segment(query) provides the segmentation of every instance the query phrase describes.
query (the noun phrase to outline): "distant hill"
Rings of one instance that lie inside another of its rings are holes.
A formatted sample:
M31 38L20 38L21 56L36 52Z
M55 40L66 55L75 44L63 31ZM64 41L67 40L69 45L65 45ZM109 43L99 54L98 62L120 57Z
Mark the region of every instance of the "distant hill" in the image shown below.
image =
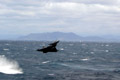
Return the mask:
M100 41L105 39L103 38L94 36L84 37L83 37L71 32L70 33L56 32L53 32L49 33L33 33L26 36L19 37L18 40L31 40L44 41L51 41L55 40L68 41L82 41L80 40L85 41Z

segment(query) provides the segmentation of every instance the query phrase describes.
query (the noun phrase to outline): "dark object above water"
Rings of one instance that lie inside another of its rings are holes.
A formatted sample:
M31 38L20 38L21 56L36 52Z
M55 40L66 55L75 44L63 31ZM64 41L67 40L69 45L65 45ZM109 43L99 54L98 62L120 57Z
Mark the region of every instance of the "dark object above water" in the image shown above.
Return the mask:
M57 51L56 47L59 42L60 41L56 41L50 44L48 45L50 46L44 47L41 49L37 49L37 51L44 52L42 53L53 52L57 52L58 50Z

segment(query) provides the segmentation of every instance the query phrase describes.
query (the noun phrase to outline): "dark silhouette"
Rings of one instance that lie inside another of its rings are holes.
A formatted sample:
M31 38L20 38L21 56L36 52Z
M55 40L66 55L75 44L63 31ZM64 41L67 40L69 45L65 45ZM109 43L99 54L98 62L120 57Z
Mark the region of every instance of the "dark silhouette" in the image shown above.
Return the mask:
M41 49L37 49L37 51L40 51L44 53L51 52L57 52L58 50L56 48L58 42L59 44L59 41L56 41L50 44L48 45L50 46L44 47Z

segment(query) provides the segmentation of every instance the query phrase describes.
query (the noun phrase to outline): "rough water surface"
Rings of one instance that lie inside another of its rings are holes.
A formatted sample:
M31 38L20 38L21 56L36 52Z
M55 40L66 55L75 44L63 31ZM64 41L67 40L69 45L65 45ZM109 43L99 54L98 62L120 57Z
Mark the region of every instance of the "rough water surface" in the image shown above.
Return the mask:
M37 52L36 49L41 48L42 48L43 44L47 46L50 42L29 41L0 41L0 80L120 80L120 43L111 43L83 42L60 42L56 48L60 50L56 53L52 53L52 52L46 54L42 54L42 52Z

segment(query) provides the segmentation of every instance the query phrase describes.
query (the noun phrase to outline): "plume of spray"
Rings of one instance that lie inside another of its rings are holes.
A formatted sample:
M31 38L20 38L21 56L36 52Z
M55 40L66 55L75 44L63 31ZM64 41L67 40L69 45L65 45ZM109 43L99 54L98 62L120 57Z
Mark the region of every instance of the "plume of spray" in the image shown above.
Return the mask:
M8 59L3 55L0 55L0 72L6 74L22 74L23 73L22 69L21 69L16 61Z

